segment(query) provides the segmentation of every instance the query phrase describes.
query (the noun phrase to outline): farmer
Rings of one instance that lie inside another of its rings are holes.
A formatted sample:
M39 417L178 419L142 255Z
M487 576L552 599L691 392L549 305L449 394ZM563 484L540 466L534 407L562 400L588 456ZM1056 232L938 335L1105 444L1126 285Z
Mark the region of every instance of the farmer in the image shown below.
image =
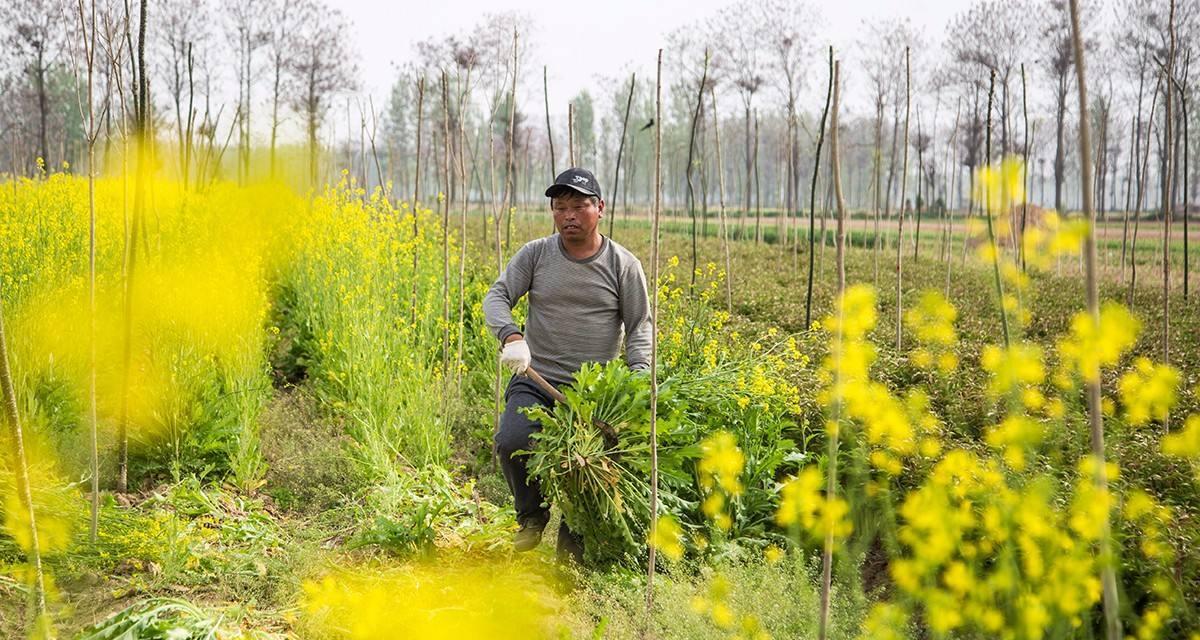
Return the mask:
M555 401L524 373L531 368L556 387L572 382L572 376L585 362L605 363L619 356L624 334L626 364L633 370L649 371L652 329L645 275L639 260L628 250L600 233L598 225L606 207L593 172L573 167L560 174L544 194L550 198L556 234L526 243L513 257L484 298L483 307L489 328L502 344L501 362L515 373L506 388L505 407L495 439L496 453L513 496L520 529L514 536L514 549L522 553L538 546L550 514L536 479L528 476L525 456L517 452L532 449L531 434L541 427L517 410L537 404L550 407ZM563 522L558 529L557 554L560 560L582 558L582 541ZM514 322L511 310L528 293L529 300L527 320L523 329Z

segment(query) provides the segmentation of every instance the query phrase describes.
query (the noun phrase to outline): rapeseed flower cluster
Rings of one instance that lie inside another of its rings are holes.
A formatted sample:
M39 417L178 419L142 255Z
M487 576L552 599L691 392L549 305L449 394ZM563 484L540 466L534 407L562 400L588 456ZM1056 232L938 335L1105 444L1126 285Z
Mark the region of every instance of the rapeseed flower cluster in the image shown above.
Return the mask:
M986 211L994 216L1005 211L1010 207L1024 201L1025 195L1023 174L1024 164L1018 155L1008 155L997 165L984 165L976 171L973 199Z
M953 373L957 369L958 359L954 349L959 340L954 325L957 318L957 310L937 290L927 290L921 294L916 305L907 310L904 317L909 333L915 337L919 346L910 352L910 359L919 369L932 370L945 374Z
M1098 323L1089 312L1080 312L1074 316L1069 334L1059 342L1059 352L1067 373L1081 377L1085 382L1094 382L1099 379L1101 368L1115 366L1119 361L1121 356L1133 346L1140 330L1140 322L1122 305L1108 301L1101 307Z
M777 524L782 527L801 531L815 540L822 540L829 534L836 540L842 540L852 532L852 525L848 519L849 505L845 500L837 496L829 497L824 491L824 478L815 466L809 466L783 484L780 491L780 505L775 518Z
M987 390L992 399L1006 398L1041 384L1045 379L1045 371L1042 352L1039 346L1030 343L1018 342L1011 345L1007 348L995 345L986 345L981 354L981 367L991 375Z
M1176 392L1180 379L1180 371L1167 364L1157 364L1144 357L1138 357L1133 364L1133 368L1122 376L1118 383L1118 391L1125 410L1126 423L1136 426L1144 425L1152 420L1165 421L1176 402Z
M732 520L729 510L731 500L740 495L744 489L740 477L745 464L745 457L732 433L722 431L709 436L701 445L701 458L697 466L698 476L701 486L707 494L702 504L702 512L723 531L728 531L732 525Z
M669 559L677 561L684 556L683 535L682 529L676 519L669 515L661 515L657 520L653 535L650 542L655 548Z
M1192 460L1196 470L1196 480L1200 483L1200 459L1200 414L1193 414L1186 419L1182 429L1164 436L1161 445L1164 455Z
M956 448L937 464L923 486L907 495L900 511L904 521L898 537L910 552L892 562L892 577L904 592L924 605L926 620L934 634L974 631L991 637L1040 638L1057 619L1075 626L1082 624L1084 614L1100 597L1100 583L1090 544L1092 529L1068 525L1075 522L1074 510L1059 511L1047 482L1036 481L1022 487L1012 485L996 462Z
M823 387L817 399L833 417L827 423L827 432L833 434L840 430L843 421L861 425L866 442L871 451L869 459L874 467L895 477L903 470L902 460L922 452L930 453L938 449L932 438L940 428L928 409L928 398L916 394L907 401L893 394L885 384L871 379L869 370L876 357L875 347L866 337L875 324L877 316L874 291L866 284L848 288L836 312L824 322L835 333L829 355L823 362L819 376ZM947 309L931 298L926 305L926 310L915 315L924 333L943 348L953 336L953 327L946 328Z
M1056 211L1051 210L1043 213L1039 225L1028 226L1023 237L1023 248L1026 265L1040 269L1048 269L1054 259L1065 256L1075 256L1080 253L1090 228L1088 221L1082 217L1078 217L1063 221Z

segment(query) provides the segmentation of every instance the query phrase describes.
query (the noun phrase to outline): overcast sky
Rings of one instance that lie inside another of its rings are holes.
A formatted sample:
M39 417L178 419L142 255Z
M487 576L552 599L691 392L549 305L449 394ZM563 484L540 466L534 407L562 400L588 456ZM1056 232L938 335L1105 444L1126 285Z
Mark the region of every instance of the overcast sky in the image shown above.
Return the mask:
M465 34L486 14L517 10L534 17L536 31L529 36L537 48L531 60L523 61L530 69L548 65L550 91L553 111L565 113L567 100L602 77L622 76L630 68L652 69L657 49L665 45L666 34L684 25L710 16L734 0L611 0L585 3L568 0L409 0L395 4L372 0L332 0L353 21L364 89L381 99L394 80L396 65L414 59L413 43L434 36ZM826 28L814 34L816 47L852 45L865 18L908 16L932 44L940 42L947 20L967 4L964 0L808 0L820 10Z

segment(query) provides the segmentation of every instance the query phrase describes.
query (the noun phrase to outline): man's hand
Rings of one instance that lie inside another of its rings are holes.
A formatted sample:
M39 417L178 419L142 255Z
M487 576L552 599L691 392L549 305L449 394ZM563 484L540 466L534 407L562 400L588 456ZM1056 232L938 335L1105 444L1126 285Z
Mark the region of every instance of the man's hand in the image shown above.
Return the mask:
M526 341L522 338L516 338L506 342L501 353L500 362L509 368L515 373L519 375L524 373L529 366L531 361L531 355Z

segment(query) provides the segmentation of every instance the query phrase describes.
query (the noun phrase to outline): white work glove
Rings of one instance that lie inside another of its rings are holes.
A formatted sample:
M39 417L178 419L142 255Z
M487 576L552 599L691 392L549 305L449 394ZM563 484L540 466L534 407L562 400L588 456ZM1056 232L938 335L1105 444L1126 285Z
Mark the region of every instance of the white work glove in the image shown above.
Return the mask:
M524 339L517 339L509 342L505 344L501 353L500 360L501 364L509 368L516 374L523 374L530 365L531 359L531 354L528 345Z

